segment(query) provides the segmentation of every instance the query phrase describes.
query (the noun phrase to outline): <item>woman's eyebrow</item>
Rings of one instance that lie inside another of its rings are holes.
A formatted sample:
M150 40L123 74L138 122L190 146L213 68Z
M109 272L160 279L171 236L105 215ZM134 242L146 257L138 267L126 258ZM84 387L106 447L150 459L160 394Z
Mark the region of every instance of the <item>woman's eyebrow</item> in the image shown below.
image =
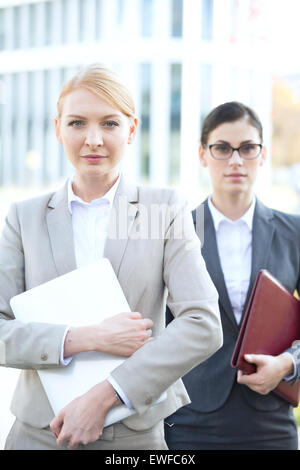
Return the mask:
M67 115L66 118L73 118L86 119L82 116L78 115L74 115L70 114L71 115Z
M116 118L120 118L120 115L118 114L111 114L103 116L102 115L101 119L107 119ZM85 119L87 118L83 116L70 114L70 115L65 116L68 118Z
M253 143L253 140L251 139L250 139L240 142L240 145L249 143ZM220 139L217 141L215 142L218 143L222 143L230 145L231 144L227 141Z

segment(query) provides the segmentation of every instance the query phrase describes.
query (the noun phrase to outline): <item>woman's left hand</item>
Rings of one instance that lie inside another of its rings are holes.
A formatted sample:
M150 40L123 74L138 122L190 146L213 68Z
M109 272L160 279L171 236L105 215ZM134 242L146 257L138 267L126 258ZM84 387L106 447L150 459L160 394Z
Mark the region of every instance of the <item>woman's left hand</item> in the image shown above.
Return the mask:
M287 353L283 353L277 356L274 356L258 354L247 354L244 358L249 362L256 365L257 369L256 372L248 375L239 370L237 378L238 383L246 385L254 391L264 395L276 388L283 378L293 374L293 361L291 355Z
M76 398L60 411L58 415L51 421L50 426L57 438L57 443L60 447L68 442L68 448L73 450L80 444L87 444L95 441L101 436L106 416L109 410L120 403L113 388L109 382L105 381L96 385L86 393Z

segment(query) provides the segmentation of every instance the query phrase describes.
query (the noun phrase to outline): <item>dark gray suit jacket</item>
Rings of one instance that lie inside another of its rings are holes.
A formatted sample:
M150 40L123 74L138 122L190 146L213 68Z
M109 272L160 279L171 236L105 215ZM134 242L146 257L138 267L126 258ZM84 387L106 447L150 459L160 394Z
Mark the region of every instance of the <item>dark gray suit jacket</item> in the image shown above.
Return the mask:
M208 271L219 293L219 301L224 339L223 346L211 357L189 372L183 379L191 400L190 409L201 412L208 412L216 410L223 405L230 393L236 377L236 370L230 366L231 358L240 328L236 322L226 287L218 253L215 230L212 217L206 201L193 212L193 217L197 232L202 242L202 254L205 260ZM278 279L292 292L299 290L300 282L300 216L287 214L268 208L257 200L254 215L253 223L252 268L249 288L244 308L244 314L256 276L260 269L266 269ZM273 393L264 396L254 392L244 385L243 391L249 403L258 410L276 410L283 401ZM299 358L300 348L299 346L290 350L294 356L297 366L297 373L300 378ZM167 311L167 323L171 320L171 312Z

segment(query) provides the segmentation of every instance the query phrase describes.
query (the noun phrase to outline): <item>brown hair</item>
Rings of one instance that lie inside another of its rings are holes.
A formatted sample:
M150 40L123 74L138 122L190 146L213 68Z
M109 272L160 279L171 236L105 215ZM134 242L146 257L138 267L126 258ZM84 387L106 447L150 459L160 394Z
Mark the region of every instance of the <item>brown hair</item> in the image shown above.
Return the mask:
M227 122L234 122L246 118L250 124L258 130L262 142L263 140L263 130L262 125L258 117L254 111L250 108L241 103L237 102L229 102L218 106L211 111L204 120L202 127L201 139L201 143L203 146L207 145L209 134L216 128L220 125Z

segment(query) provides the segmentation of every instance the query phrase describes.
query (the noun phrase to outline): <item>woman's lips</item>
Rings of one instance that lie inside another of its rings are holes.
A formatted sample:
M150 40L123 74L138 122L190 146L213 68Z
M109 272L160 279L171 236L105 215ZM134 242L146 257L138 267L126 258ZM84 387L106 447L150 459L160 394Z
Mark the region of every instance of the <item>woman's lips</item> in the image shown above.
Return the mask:
M96 163L108 157L96 154L88 154L90 155L85 155L81 157L85 159L85 160L92 163Z
M245 174L235 173L230 173L232 174L225 175L225 177L230 179L232 180L239 181L245 178L246 176Z

